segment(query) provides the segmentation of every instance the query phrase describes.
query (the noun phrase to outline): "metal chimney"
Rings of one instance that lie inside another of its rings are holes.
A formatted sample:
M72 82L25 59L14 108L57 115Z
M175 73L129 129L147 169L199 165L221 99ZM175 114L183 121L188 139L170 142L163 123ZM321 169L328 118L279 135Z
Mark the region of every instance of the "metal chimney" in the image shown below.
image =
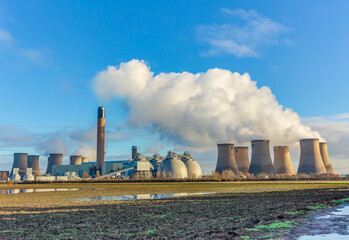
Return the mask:
M35 176L39 176L40 174L39 159L39 155L28 155L27 162L28 168L32 168L32 174Z
M19 174L22 178L26 173L27 165L27 160L28 154L26 153L14 153L14 158L13 165L10 176L12 176L14 167L19 169Z
M221 173L225 170L232 170L236 176L237 175L240 174L239 173L237 165L235 160L234 151L234 144L229 143L225 143L223 144L217 144L218 150L218 155L216 169L215 171L219 173Z
M248 147L234 147L235 151L235 158L237 166L239 171L244 173L244 174L248 173L249 168L250 166L248 150Z
M289 148L288 146L275 146L274 149L274 169L276 174L293 175L295 174L295 172L291 162Z
M320 142L320 151L322 159L326 169L327 173L331 174L335 174L335 172L333 168L328 155L327 144L326 142Z
M327 173L326 169L321 156L319 144L319 139L315 138L313 139L304 139L300 140L301 153L300 157L300 161L297 173L300 174L300 173L311 174L309 173L320 174Z
M268 175L274 175L274 170L271 158L269 147L269 140L253 140L252 142L251 140L252 151L251 162L249 170L249 173L252 174L257 175L261 173L264 173Z
M100 171L101 166L104 162L105 148L105 112L104 107L99 107L98 110L97 130L97 169L99 169Z
M137 146L132 146L132 160L135 160L137 157Z
M49 154L48 160L48 164L46 172L46 174L52 174L52 167L55 165L62 165L62 162L63 154Z
M70 158L70 165L81 165L82 161L82 156L80 155L71 155Z
M88 163L89 161L88 157L82 157L82 163Z

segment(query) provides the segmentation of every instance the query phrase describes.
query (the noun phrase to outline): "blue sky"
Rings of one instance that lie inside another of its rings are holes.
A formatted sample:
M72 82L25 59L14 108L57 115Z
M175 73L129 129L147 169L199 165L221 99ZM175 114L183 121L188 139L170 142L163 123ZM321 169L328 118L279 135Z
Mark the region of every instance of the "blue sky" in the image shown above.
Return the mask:
M329 150L333 155L334 168L337 162L341 169L349 168L344 162L349 153L344 151L337 154L338 150L330 145L346 140L345 135L349 132L348 115L348 83L349 30L348 1L154 1L5 1L0 1L0 128L0 169L8 169L12 165L12 152L26 152L43 154L43 149L37 146L41 142L60 136L64 138L88 130L93 133L97 108L100 104L105 106L110 135L107 152L110 158L130 154L131 145L138 145L142 151L158 150L163 153L172 148L178 147L178 142L168 137L159 138L160 134L143 127L134 128L128 125L129 108L121 98L103 102L95 93L91 86L92 79L109 65L115 66L133 59L145 60L155 74L186 71L193 73L204 72L212 68L221 68L242 74L247 72L259 87L268 86L280 104L297 112L304 122L325 136L329 143ZM205 172L213 170L215 164L216 152L198 153L193 152L197 160L202 163ZM85 138L80 136L68 142L68 152L74 151L72 144L78 144ZM296 154L292 162L298 163ZM87 137L91 145L93 140ZM42 156L43 169L45 164Z

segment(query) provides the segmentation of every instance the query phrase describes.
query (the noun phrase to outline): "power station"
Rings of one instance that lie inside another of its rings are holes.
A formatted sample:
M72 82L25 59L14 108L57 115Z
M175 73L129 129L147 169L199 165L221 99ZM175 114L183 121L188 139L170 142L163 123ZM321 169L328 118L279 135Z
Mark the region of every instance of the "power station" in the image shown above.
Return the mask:
M116 178L121 179L133 177L146 178L189 178L196 179L202 177L202 171L200 166L192 157L188 151L180 154L169 151L166 157L156 154L149 156L138 153L137 146L132 146L131 150L131 159L120 160L116 161L105 161L105 111L104 107L98 107L97 116L96 162L90 161L86 156L78 155L71 155L69 159L69 165L63 165L63 154L59 153L53 153L49 154L47 164L46 174L41 174L38 155L29 155L26 153L14 153L14 157L12 169L10 175L10 179L17 181L24 180L41 180L45 181L64 180L70 180L84 178ZM271 160L269 140L251 140L251 161L249 161L249 150L247 146L234 147L234 143L223 143L217 144L218 154L215 172L222 173L227 170L231 171L235 177L240 177L246 175L251 175L257 177L261 174L268 176L278 175L293 176L295 172L292 165L288 146L274 146L274 164ZM297 174L313 174L317 175L326 174L335 175L334 171L328 155L327 143L321 142L317 138L300 140L300 159Z

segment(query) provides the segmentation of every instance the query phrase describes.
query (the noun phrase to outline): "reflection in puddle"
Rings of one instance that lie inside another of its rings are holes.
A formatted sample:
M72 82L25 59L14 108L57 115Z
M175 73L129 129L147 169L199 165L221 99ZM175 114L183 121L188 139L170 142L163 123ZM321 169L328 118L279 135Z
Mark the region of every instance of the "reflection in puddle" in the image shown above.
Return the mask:
M348 229L349 221L349 205L343 205L330 212L327 212L326 215L317 216L310 220L309 223L301 227L298 231L301 236L297 239L302 240L327 239L339 240L344 239L349 239L349 233Z
M69 191L86 190L93 190L95 189L87 188L49 188L47 189L0 189L0 194L9 194L24 193L41 192L46 192L63 191Z
M179 193L149 194L141 194L123 195L109 196L91 197L81 198L78 200L83 201L118 201L139 200L144 200L161 199L175 197L190 196L194 195L213 194L213 192L202 192L200 193Z

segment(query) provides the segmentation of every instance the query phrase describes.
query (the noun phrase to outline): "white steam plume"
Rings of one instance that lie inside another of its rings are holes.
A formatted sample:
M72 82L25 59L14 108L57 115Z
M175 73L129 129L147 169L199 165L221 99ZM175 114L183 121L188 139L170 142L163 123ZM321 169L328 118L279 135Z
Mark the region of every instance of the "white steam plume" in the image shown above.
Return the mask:
M179 143L194 147L211 146L219 142L233 142L237 144L245 144L253 139L262 138L270 139L274 144L294 144L302 138L315 137L321 137L318 133L301 123L298 114L289 109L285 109L276 100L270 89L266 87L258 88L247 73L242 75L218 68L210 69L204 73L193 74L188 72L176 73L161 73L155 76L144 61L134 60L125 63L121 63L119 67L109 66L106 70L99 73L94 77L92 85L96 95L102 99L121 98L126 102L129 108L129 114L128 123L134 127L143 126L152 128L163 136Z

